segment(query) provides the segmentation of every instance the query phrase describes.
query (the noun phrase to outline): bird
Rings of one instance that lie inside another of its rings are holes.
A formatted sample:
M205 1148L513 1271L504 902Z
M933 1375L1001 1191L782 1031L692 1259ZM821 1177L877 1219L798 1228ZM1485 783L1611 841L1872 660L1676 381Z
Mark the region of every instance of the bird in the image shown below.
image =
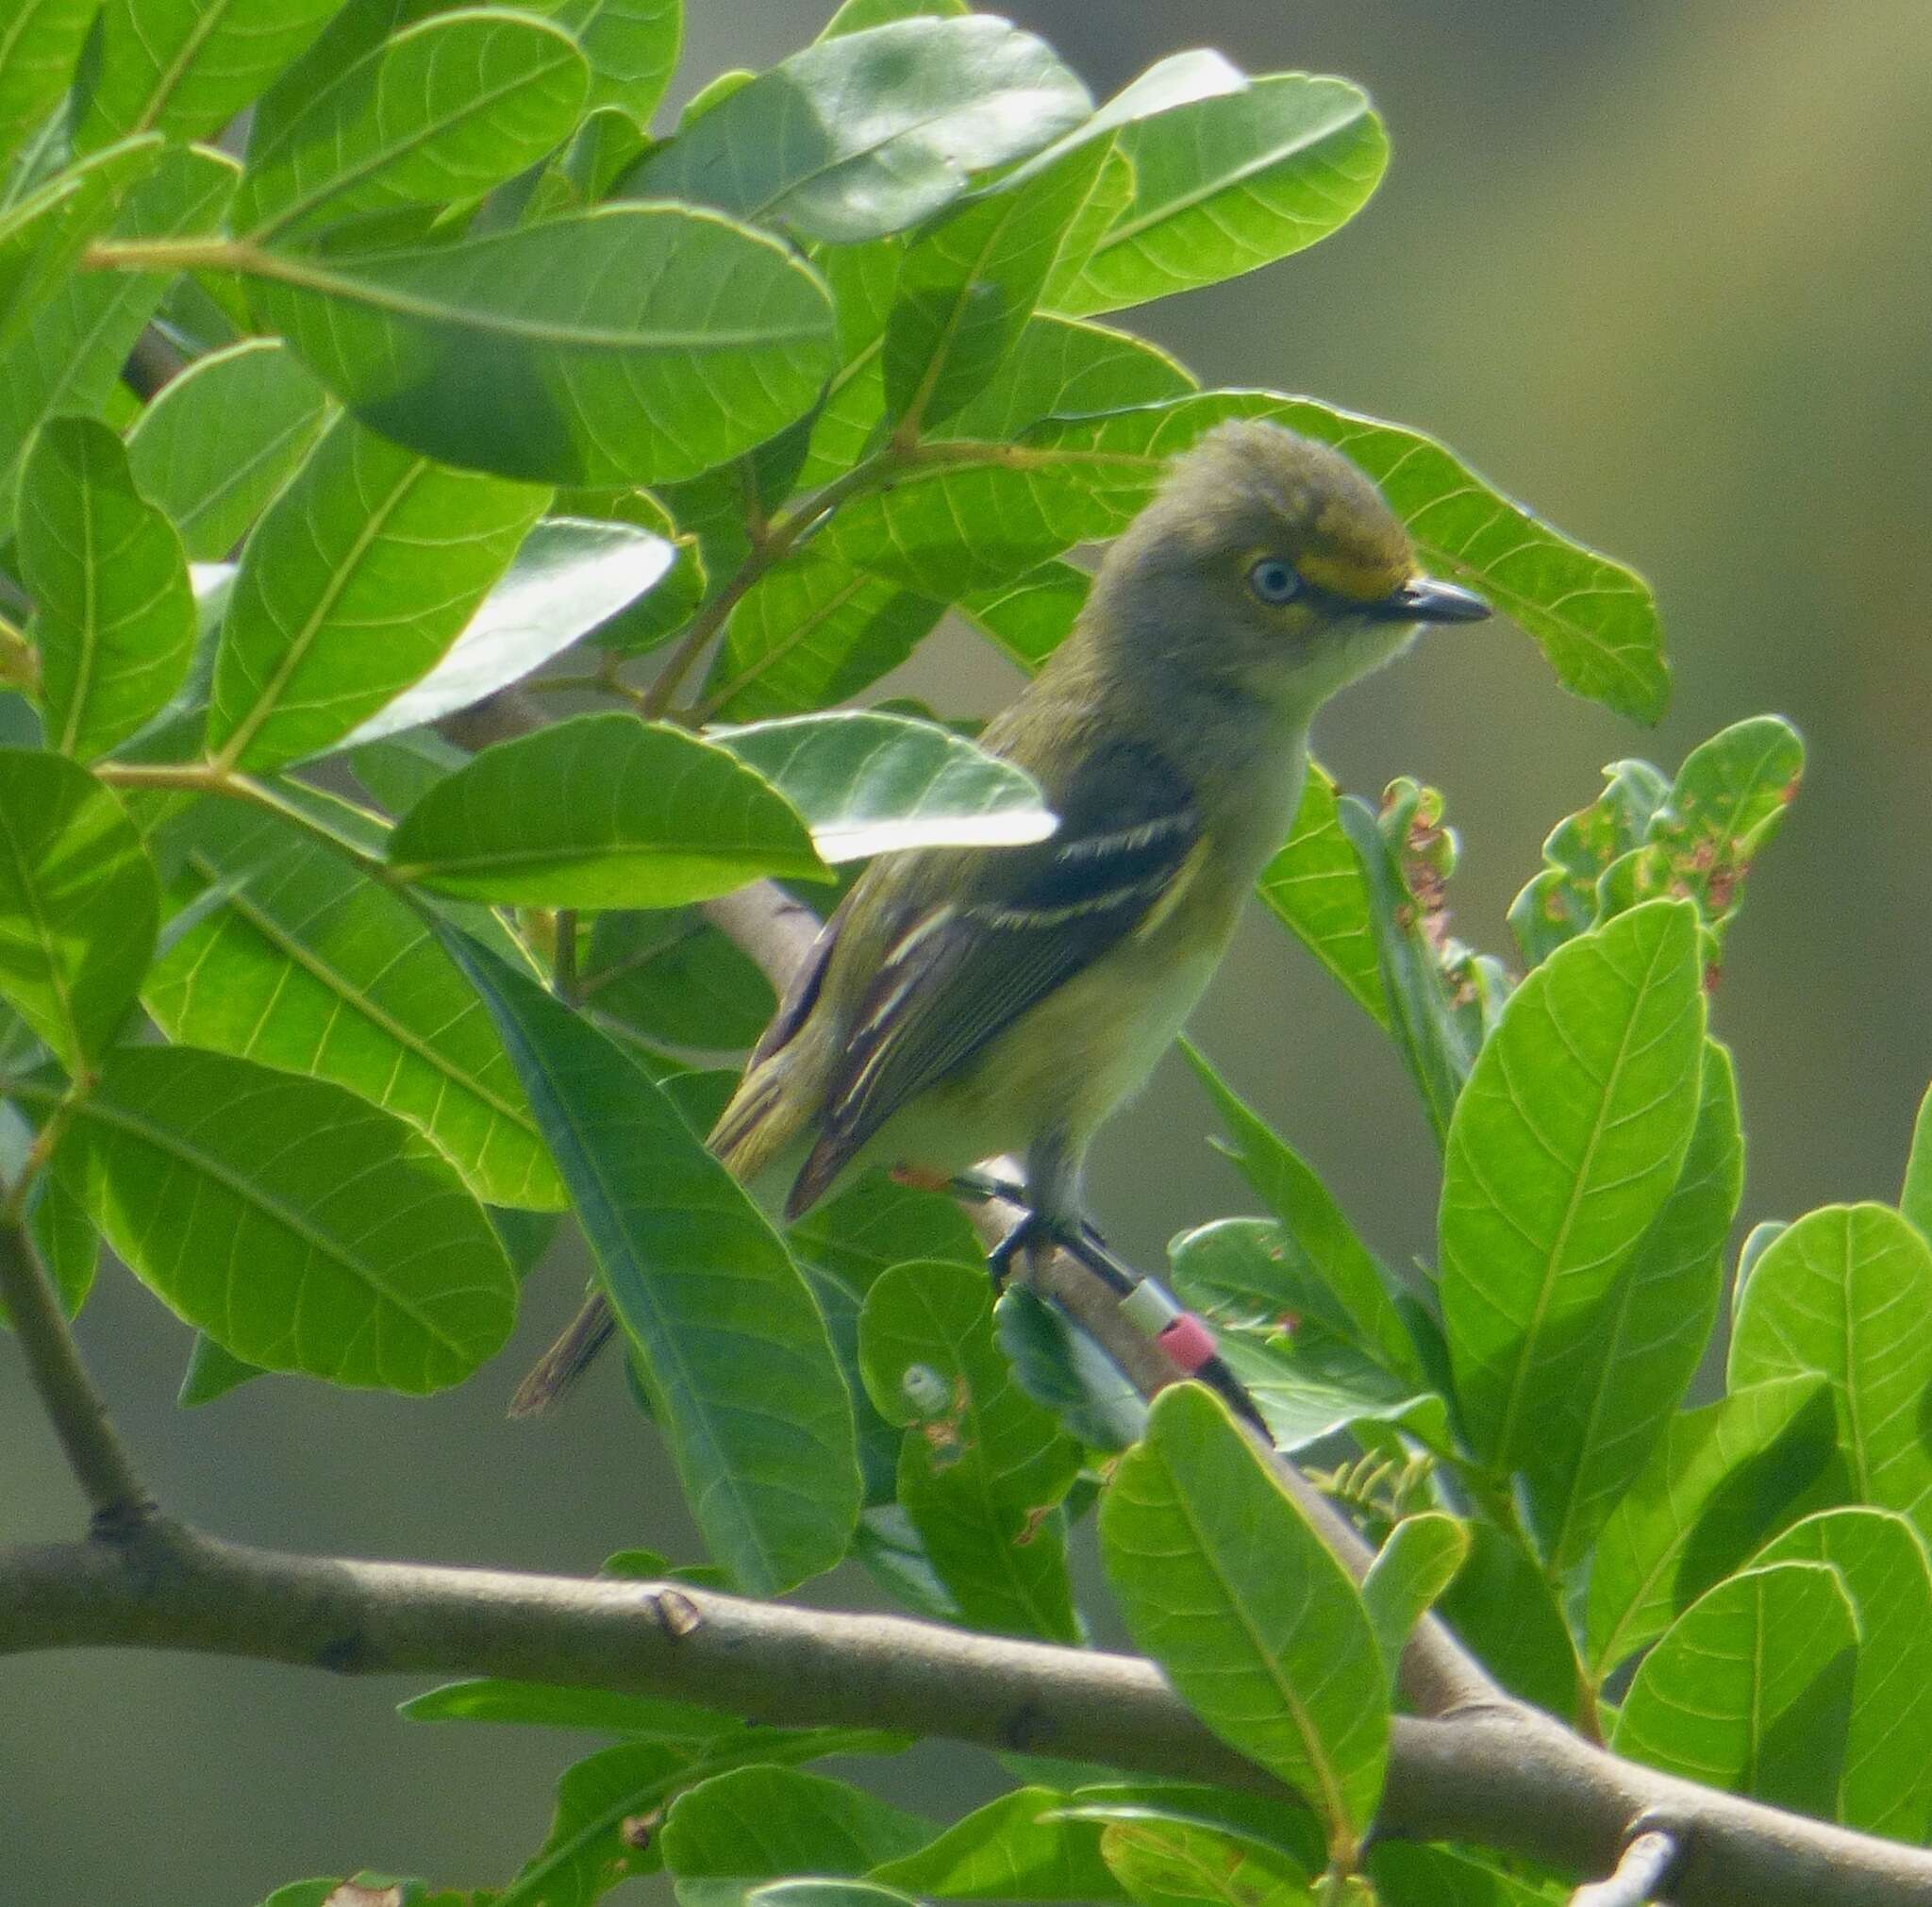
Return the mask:
M1305 780L1309 726L1324 702L1408 648L1424 625L1474 622L1491 613L1480 595L1421 572L1409 533L1371 479L1338 449L1267 420L1223 421L1173 459L1155 495L1107 549L1070 635L980 739L984 750L1029 773L1058 822L1051 836L1026 846L925 847L882 856L870 864L817 936L706 1144L768 1212L792 1221L868 1165L884 1164L938 1183L999 1154L1022 1160L1024 1213L1000 1252L1088 1237L1080 1195L1082 1159L1101 1124L1142 1086L1207 986L1258 875L1289 835ZM516 1392L512 1414L536 1414L558 1397L615 1330L607 1298L597 1293Z

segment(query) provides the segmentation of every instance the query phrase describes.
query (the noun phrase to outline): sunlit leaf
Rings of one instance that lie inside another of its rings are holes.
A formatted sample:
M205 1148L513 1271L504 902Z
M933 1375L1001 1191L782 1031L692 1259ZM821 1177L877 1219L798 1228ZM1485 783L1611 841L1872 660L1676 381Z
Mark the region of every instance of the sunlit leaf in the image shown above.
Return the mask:
M1466 1527L1444 1514L1428 1512L1401 1519L1381 1547L1361 1585L1361 1596L1392 1686L1409 1633L1436 1600L1446 1592L1470 1553L1471 1538Z
M99 0L15 0L9 21L0 28L0 152L14 152L23 135L42 121L67 89L84 42L97 13Z

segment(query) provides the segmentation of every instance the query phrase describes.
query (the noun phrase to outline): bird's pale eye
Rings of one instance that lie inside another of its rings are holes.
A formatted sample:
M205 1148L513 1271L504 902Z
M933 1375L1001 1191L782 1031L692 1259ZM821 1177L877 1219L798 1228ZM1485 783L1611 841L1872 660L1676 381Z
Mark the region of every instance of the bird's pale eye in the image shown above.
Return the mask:
M1253 565L1248 574L1249 586L1257 598L1267 604L1279 606L1292 600L1302 589L1301 578L1290 562L1278 558L1263 558Z

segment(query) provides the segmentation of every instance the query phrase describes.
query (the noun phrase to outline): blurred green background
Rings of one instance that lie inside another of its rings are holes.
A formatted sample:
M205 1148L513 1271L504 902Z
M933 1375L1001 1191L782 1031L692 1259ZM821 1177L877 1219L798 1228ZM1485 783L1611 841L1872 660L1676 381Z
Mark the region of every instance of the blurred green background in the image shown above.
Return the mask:
M1932 836L1932 9L1922 0L1600 0L1586 8L1541 1L1041 0L1006 9L1050 38L1102 94L1165 52L1212 42L1253 71L1307 67L1365 83L1389 121L1395 157L1379 196L1341 237L1261 274L1132 316L1208 380L1299 390L1437 432L1502 486L1655 580L1676 673L1673 712L1652 735L1564 695L1532 646L1505 626L1442 634L1331 711L1317 744L1347 786L1371 796L1401 771L1445 788L1466 851L1451 895L1463 936L1500 950L1504 911L1557 816L1591 797L1603 761L1641 753L1666 765L1726 721L1771 709L1795 719L1811 747L1806 791L1752 883L1714 1014L1738 1054L1751 1149L1745 1217L1792 1216L1825 1200L1894 1196L1913 1109L1932 1069L1927 842ZM468 1885L502 1882L543 1834L555 1775L590 1743L528 1731L401 1725L391 1709L415 1686L182 1658L96 1652L0 1662L0 1898L40 1907L247 1907L288 1879L370 1866ZM167 1503L229 1536L300 1548L579 1571L625 1544L691 1556L690 1526L614 1368L557 1422L512 1428L500 1413L516 1376L576 1299L575 1268L555 1263L535 1282L516 1346L464 1392L425 1405L265 1381L192 1415L172 1407L189 1334L125 1277L106 1276L80 1327L85 1347ZM1253 920L1194 1025L1204 1047L1320 1166L1371 1241L1397 1261L1428 1249L1436 1182L1432 1144L1395 1056L1278 928ZM1174 1063L1100 1145L1090 1187L1098 1219L1127 1252L1152 1262L1174 1230L1250 1203L1204 1142L1209 1120L1189 1078ZM75 1502L9 1345L0 1348L1 1534L9 1540L73 1534ZM691 0L680 99L723 66L768 64L815 33L830 0ZM943 1814L991 1789L997 1771L982 1757L926 1748L879 1773L894 1798ZM994 706L1012 684L966 637L946 637L909 672L922 691L961 710ZM816 1596L857 1601L864 1582L833 1579Z

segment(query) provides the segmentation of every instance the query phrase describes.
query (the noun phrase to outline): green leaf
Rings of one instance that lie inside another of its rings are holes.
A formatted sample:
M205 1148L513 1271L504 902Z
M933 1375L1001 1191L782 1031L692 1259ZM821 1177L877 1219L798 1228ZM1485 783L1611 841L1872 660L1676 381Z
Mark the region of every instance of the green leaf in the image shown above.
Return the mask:
M1227 1086L1190 1043L1182 1050L1228 1129L1230 1142L1224 1149L1248 1184L1279 1218L1287 1233L1277 1276L1256 1293L1272 1317L1284 1312L1307 1313L1394 1373L1420 1382L1425 1375L1413 1342L1392 1303L1391 1276L1369 1251L1312 1169Z
M1571 1889L1529 1881L1504 1871L1483 1857L1457 1848L1382 1840L1372 1848L1367 1867L1383 1907L1557 1907L1570 1898Z
M1836 1798L1844 1752L1849 1700L1858 1636L1857 1619L1836 1569L1820 1563L1787 1562L1743 1571L1712 1588L1680 1617L1641 1665L1620 1713L1610 1746L1621 1756L1783 1807L1829 1815Z
M1516 1460L1524 1477L1532 1522L1555 1565L1565 1570L1582 1560L1610 1511L1646 1463L1698 1366L1716 1317L1723 1278L1723 1252L1742 1190L1743 1154L1735 1075L1727 1049L1712 1040L1705 1047L1700 1105L1678 1180L1598 1304L1548 1339L1534 1434L1523 1442Z
M1374 1423L1396 1424L1426 1447L1441 1451L1451 1447L1446 1404L1441 1397L1395 1378L1347 1345L1315 1330L1269 1337L1234 1333L1224 1337L1220 1349L1236 1377L1251 1394L1278 1448L1299 1451L1340 1430Z
M92 1287L100 1257L100 1239L91 1219L52 1175L42 1173L27 1189L25 1213L27 1230L56 1294L62 1313L70 1318L78 1314ZM30 1169L36 1134L21 1112L0 1099L0 1183L17 1187ZM12 1321L4 1302L0 1302L0 1328L12 1329Z
M722 1743L715 1751L701 1744L640 1741L607 1748L574 1765L558 1780L552 1826L541 1848L494 1900L491 1907L587 1907L625 1879L659 1870L663 1860L655 1832L646 1836L629 1831L632 1823L658 1825L668 1801L684 1786L733 1759Z
M274 77L306 51L341 0L108 0L102 9L99 67L92 76L75 135L76 149L86 151L129 134L157 130L179 143L213 133L261 92Z
M121 142L66 166L0 213L0 354L11 348L39 307L62 287L87 243L109 219L122 197L134 183L151 175L160 159L163 142L156 135ZM6 87L5 69L0 67L0 91ZM6 59L6 47L0 44L0 61ZM0 136L0 151L8 143Z
M219 902L172 943L143 983L143 1002L171 1041L242 1056L275 1068L332 1081L409 1122L436 1144L477 1198L498 1205L557 1209L565 1197L516 1075L479 1001L413 909L272 815L232 820L225 812L189 852L190 867L211 884Z
M461 896L525 905L593 908L675 906L725 893L763 875L816 879L825 873L801 818L786 800L722 747L674 728L614 712L580 716L492 746L428 791L400 823L388 846L396 877Z
M246 171L234 210L234 225L256 243L293 230L411 205L465 204L541 159L571 133L582 116L590 84L590 72L573 38L558 26L525 16L478 8L441 13L406 26L334 74L296 113L250 142Z
M1832 1565L1857 1616L1860 1641L1835 1817L1847 1826L1913 1843L1922 1842L1932 1792L1932 1574L1924 1547L1909 1524L1892 1513L1842 1508L1806 1518L1780 1534L1752 1560L1754 1569L1787 1561L1810 1561Z
M1429 438L1307 399L1259 392L1208 392L1091 418L1046 418L1023 434L1020 459L1008 447L988 453L1005 464L963 469L936 463L906 472L887 494L855 501L829 534L847 560L946 595L1006 584L1061 549L1118 532L1153 494L1169 457L1229 416L1264 417L1337 446L1380 485L1429 570L1474 586L1540 644L1566 687L1639 719L1656 720L1669 691L1654 599L1641 578L1557 532L1504 496Z
M1651 813L1642 847L1607 869L1597 887L1601 917L1657 895L1685 895L1694 900L1713 940L1713 970L1727 927L1741 906L1741 887L1753 859L1778 830L1802 778L1805 758L1802 738L1782 717L1763 716L1733 724L1687 756L1666 800Z
M1166 1389L1153 1403L1146 1440L1119 1462L1099 1511L1103 1556L1130 1631L1204 1722L1232 1747L1298 1789L1321 1814L1331 1849L1352 1851L1379 1798L1387 1750L1387 1691L1374 1633L1354 1585L1216 1399L1195 1385Z
M1361 1585L1361 1596L1382 1661L1390 1675L1391 1700L1404 1649L1416 1624L1450 1586L1471 1552L1472 1541L1468 1529L1452 1516L1431 1511L1402 1518L1382 1546Z
M1313 1901L1307 1867L1273 1841L1213 1822L1189 1819L1145 1806L1081 1807L1081 1815L1102 1820L1101 1849L1106 1864L1130 1899L1145 1907L1302 1907Z
M176 1397L176 1407L186 1409L203 1406L257 1379L269 1374L262 1367L235 1356L204 1331L197 1331Z
M245 768L272 767L320 752L338 743L443 658L482 599L508 569L519 544L548 502L547 491L430 463L342 416L331 426L248 541L223 628L210 711L209 743L221 761Z
M1850 1471L1854 1500L1899 1511L1924 1535L1932 1531L1932 1451L1925 1440L1922 1415L1932 1375L1932 1335L1880 1321L1890 1317L1923 1318L1932 1312L1932 1246L1892 1208L1867 1204L1824 1207L1798 1220L1770 1245L1754 1269L1738 1310L1729 1354L1728 1380L1733 1388L1795 1375L1821 1375L1829 1381L1839 1417L1839 1441Z
M743 1898L758 1907L917 1907L911 1897L858 1880L824 1880L807 1878L779 1881L756 1888Z
M1581 1670L1574 1638L1550 1581L1524 1544L1494 1523L1477 1520L1465 1526L1470 1538L1469 1554L1437 1607L1457 1636L1508 1692L1571 1724L1594 1699Z
M1556 1354L1577 1320L1600 1303L1676 1183L1698 1111L1704 1013L1693 911L1684 903L1657 902L1638 910L1555 953L1515 994L1473 1069L1449 1128L1441 1211L1441 1302L1463 1423L1477 1450L1500 1470L1520 1467L1541 1438L1564 1365Z
M858 243L913 226L959 196L972 176L1026 156L1075 125L1091 108L1087 92L1043 42L997 19L980 16L948 21L912 19L814 44L742 86L623 177L618 188L625 196L693 201L837 243Z
M1669 796L1670 783L1650 762L1624 759L1605 767L1606 788L1591 805L1564 818L1542 844L1543 870L1520 891L1509 910L1508 920L1527 964L1535 965L1557 947L1594 925L1598 917L1598 882L1613 863L1642 844L1652 817Z
M1090 1821L1051 1817L1068 1805L1069 1797L1053 1789L1030 1785L1003 1795L957 1821L923 1848L874 1866L868 1876L874 1882L937 1899L1091 1902L1119 1898L1119 1889L1099 1853L1100 1827Z
M1122 127L1116 145L1133 166L1134 197L1077 271L1048 289L1051 307L1074 315L1108 311L1235 276L1305 248L1347 222L1371 195L1388 161L1387 138L1364 93L1343 80L1286 73L1258 79L1242 91L1183 103Z
M886 1271L870 1286L859 1319L859 1363L871 1402L889 1423L908 1427L900 1450L898 1500L913 1522L932 1565L972 1627L1069 1643L1080 1639L1066 1564L1064 1520L1057 1509L1079 1468L1080 1452L1051 1414L1021 1391L993 1340L991 1293L983 1270L955 1264L913 1263Z
M673 546L663 539L621 524L556 517L538 522L518 547L514 560L430 671L364 721L340 745L356 746L441 719L522 678L612 617L658 581L672 561Z
M397 1705L400 1718L421 1722L468 1722L558 1727L674 1741L701 1742L738 1732L741 1727L734 1718L695 1705L599 1689L477 1677L444 1684Z
M970 10L964 0L843 0L818 37L820 42L910 18L927 17L952 19L962 17Z
M859 1503L851 1411L822 1319L802 1279L758 1212L687 1127L658 1086L622 1050L536 985L473 944L450 935L445 942L490 1005L573 1199L614 1310L634 1348L661 1430L708 1549L750 1594L773 1595L833 1565L846 1550Z
M583 1005L646 1041L660 1045L712 1049L740 1049L755 1044L775 1009L772 989L758 966L693 909L607 912L597 917L581 967L579 984Z
M20 574L36 599L34 628L42 655L42 687L52 746L89 760L136 733L169 701L187 673L195 636L195 610L181 540L169 520L137 493L120 438L106 426L89 418L58 417L42 424L24 465L17 527Z
M138 1047L110 1054L97 1088L75 1112L55 1153L55 1170L97 1221L119 1256L176 1313L246 1362L351 1384L420 1394L455 1384L503 1347L514 1316L515 1282L490 1222L439 1150L411 1127L332 1084L271 1070L236 1057L187 1048Z
M41 422L56 415L106 417L116 403L121 367L171 282L169 272L113 272L70 273L30 312L25 328L9 325L0 358L0 538L12 532L18 460ZM108 229L115 239L152 240L203 236L217 229L240 172L232 160L202 148L163 152L147 176L131 179Z
M38 751L0 749L0 993L76 1079L90 1073L127 1014L154 945L159 901L157 878L137 833L114 795L69 761Z
M768 1765L738 1768L712 1777L676 1798L664 1823L661 1845L665 1864L678 1882L678 1898L690 1907L723 1907L766 1879L806 1873L828 1877L854 1877L922 1845L932 1833L931 1824L840 1782L793 1768Z
M1029 675L1035 673L1067 637L1085 604L1091 580L1089 573L1056 558L1010 583L966 594L958 607L1008 658Z
M588 109L620 109L634 124L646 129L676 66L682 36L682 0L541 0L532 9L572 31L591 73Z
M98 10L98 0L15 0L9 19L0 28L0 152L14 153L25 134L43 121L69 87L76 62Z
M832 315L823 282L777 241L693 208L612 204L529 226L417 249L325 258L236 247L228 262L254 276L253 295L265 328L280 330L325 382L374 428L432 458L526 480L610 487L691 477L769 438L810 407L830 367Z
M848 566L816 547L761 576L733 609L707 682L702 707L708 713L741 719L790 714L850 698L904 662L939 620L943 605Z
M1311 760L1290 838L1262 873L1257 887L1261 899L1372 1017L1386 1029L1392 1026L1391 1011L1382 979L1370 899L1359 859L1339 824L1337 784L1324 769Z
M1013 1283L1003 1293L994 1309L995 1338L1023 1391L1057 1415L1070 1433L1090 1449L1111 1453L1125 1449L1144 1433L1147 1407L1133 1383L1091 1337L1023 1284Z
M1932 1088L1928 1090L1920 1104L1899 1202L1901 1213L1928 1241L1932 1243Z
M795 1250L862 1296L882 1272L912 1261L941 1261L984 1271L983 1250L965 1213L950 1196L900 1184L883 1173L867 1173L808 1213L791 1228L791 1237Z
M327 395L278 340L250 339L199 360L168 384L144 410L128 437L128 457L137 487L175 521L191 560L211 562L225 559L312 446L331 409Z
M1739 1388L1719 1401L1672 1417L1662 1442L1605 1526L1596 1549L1587 1602L1587 1647L1593 1673L1600 1681L1630 1654L1655 1638L1707 1588L1744 1563L1766 1537L1823 1500L1836 1500L1833 1405L1824 1381L1808 1375Z
M834 712L711 730L708 736L775 786L806 819L820 856L831 864L920 846L1014 846L1047 839L1058 824L1029 775L935 724L869 711Z

